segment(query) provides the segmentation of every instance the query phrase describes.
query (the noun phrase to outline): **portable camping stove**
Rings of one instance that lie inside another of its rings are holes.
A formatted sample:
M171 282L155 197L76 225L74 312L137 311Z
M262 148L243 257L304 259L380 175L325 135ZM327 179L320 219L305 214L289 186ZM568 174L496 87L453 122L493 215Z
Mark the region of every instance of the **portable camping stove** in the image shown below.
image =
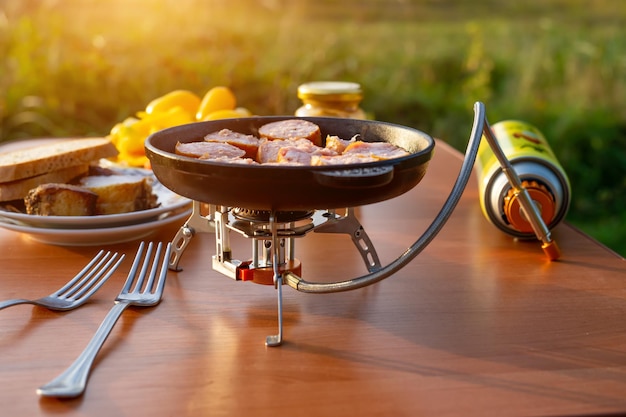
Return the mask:
M216 253L212 258L213 269L237 281L251 281L259 284L274 285L279 292L278 303L279 330L277 335L267 336L266 345L271 346L282 344L282 300L281 287L285 276L298 279L301 274L301 263L295 256L295 240L313 231L320 233L339 233L349 235L360 254L369 273L381 269L379 258L369 237L355 215L353 207L342 210L323 210L276 212L210 205L194 201L190 218L179 230L173 241L173 255L170 261L170 269L180 271L179 262L184 251L196 233L214 233L216 241ZM230 234L231 230L252 240L252 259L245 261L234 259L230 247Z
M537 236L545 248L554 244L547 227L511 165L504 155L487 122L483 103L477 102L474 108L475 117L464 160L458 177L444 205L431 224L424 232L403 254L386 266L382 266L372 242L356 217L353 208L337 210L265 211L206 204L194 201L191 216L179 230L173 241L173 250L169 265L170 269L180 271L179 264L182 254L196 233L215 233L216 252L212 259L213 269L237 281L250 281L262 284L274 285L278 295L278 333L266 337L266 346L278 346L283 342L282 305L282 285L286 284L300 292L315 293L327 293L351 290L367 286L387 278L403 267L422 251L443 227L459 200L471 175L481 138L483 134L499 161ZM360 254L369 273L361 277L329 283L307 282L301 278L301 263L295 256L295 239L304 236L312 231L323 233L341 233L349 235ZM252 259L245 261L234 259L230 246L230 232L236 232L252 240ZM209 207L204 213L202 207Z

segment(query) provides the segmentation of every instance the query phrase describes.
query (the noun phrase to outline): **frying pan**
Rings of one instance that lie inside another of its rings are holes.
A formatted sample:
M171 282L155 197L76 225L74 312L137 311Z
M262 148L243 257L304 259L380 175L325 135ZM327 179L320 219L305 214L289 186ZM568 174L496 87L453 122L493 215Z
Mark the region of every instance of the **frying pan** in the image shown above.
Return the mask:
M432 137L416 129L378 121L323 117L307 117L301 118L319 125L323 139L328 135L335 135L347 140L357 135L359 139L368 142L388 142L406 149L410 154L403 157L375 162L324 166L247 165L196 159L175 154L175 143L202 141L206 134L224 129L258 136L258 128L265 124L295 117L291 116L260 116L191 123L161 130L149 136L145 143L146 154L150 161L154 173L160 182L175 193L197 201L218 205L259 210L282 211L343 208L375 203L401 195L416 186L424 176L433 152L435 143Z

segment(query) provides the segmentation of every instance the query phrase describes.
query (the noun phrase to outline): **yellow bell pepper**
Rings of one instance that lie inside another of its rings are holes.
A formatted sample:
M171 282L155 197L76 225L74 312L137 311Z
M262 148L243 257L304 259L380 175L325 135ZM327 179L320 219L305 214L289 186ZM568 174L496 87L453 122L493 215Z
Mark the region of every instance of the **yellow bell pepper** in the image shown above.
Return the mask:
M151 101L146 108L146 113L150 114L167 111L175 107L180 106L191 115L195 115L201 103L201 99L195 94L187 90L175 90Z

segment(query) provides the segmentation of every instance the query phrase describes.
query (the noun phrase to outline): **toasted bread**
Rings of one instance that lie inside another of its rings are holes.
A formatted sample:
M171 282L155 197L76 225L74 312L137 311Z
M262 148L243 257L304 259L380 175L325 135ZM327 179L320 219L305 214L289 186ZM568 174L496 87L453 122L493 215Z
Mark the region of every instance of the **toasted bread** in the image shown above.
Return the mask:
M98 195L96 210L96 214L117 214L149 209L157 206L157 198L152 192L152 185L149 177L140 177L132 175L111 175L109 176L90 176L82 178L80 182L80 186Z
M49 183L38 186L30 191L24 199L27 214L47 216L90 216L96 214L96 207L98 195L84 188L72 185L61 183Z
M32 177L70 167L87 164L100 159L116 156L119 152L110 140L106 138L85 138L83 139L75 139L47 144L0 154L0 183L4 183Z
M49 183L67 183L76 178L87 173L90 165L82 164L39 175L32 177L4 183L0 183L0 202L24 199L30 190L42 184Z

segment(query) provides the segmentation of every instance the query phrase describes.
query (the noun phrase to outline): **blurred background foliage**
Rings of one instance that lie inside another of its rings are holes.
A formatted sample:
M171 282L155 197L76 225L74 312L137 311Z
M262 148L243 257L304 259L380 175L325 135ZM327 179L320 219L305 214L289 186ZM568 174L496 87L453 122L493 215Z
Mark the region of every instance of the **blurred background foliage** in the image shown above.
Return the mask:
M299 105L295 90L300 83L313 80L347 80L361 83L365 92L364 108L376 119L419 128L463 151L470 131L475 100L485 102L490 123L513 118L528 121L543 131L571 179L574 200L566 220L621 254L626 255L626 4L623 0L472 0L234 0L229 2L213 0L0 0L0 141L46 136L50 137L106 135L116 123L144 108L150 100L174 89L188 89L200 95L217 84L233 88L240 105L259 115L292 114Z

